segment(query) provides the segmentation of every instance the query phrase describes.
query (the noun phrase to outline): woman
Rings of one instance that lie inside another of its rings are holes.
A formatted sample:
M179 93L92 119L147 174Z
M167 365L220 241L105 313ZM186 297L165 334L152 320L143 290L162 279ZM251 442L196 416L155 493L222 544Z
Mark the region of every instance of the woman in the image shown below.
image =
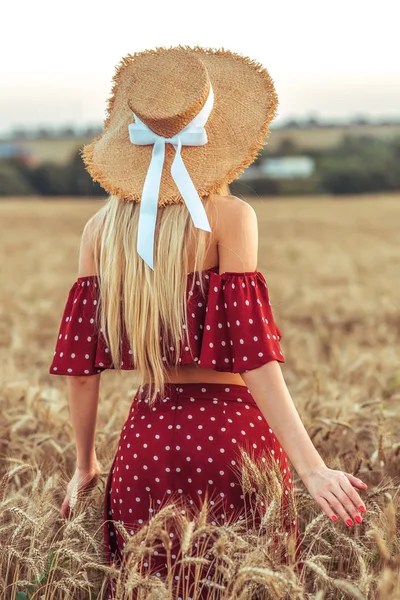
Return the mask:
M99 475L94 443L100 375L104 369L136 369L141 379L125 423L106 485L104 513L105 548L108 560L121 566L126 542L115 523L121 523L132 536L168 501L182 502L183 512L200 507L207 497L216 524L244 517L244 497L238 480L243 450L267 470L280 472L282 488L282 528L299 538L289 459L317 503L330 519L361 523L364 504L355 488L366 489L367 485L353 475L329 468L313 445L294 406L279 365L285 361L280 347L281 333L273 318L266 280L257 269L258 233L257 216L250 205L226 193L226 186L254 160L263 144L278 104L273 82L267 71L252 60L221 50L182 47L141 52L123 58L116 72L103 133L82 151L89 174L111 194L108 201L85 226L80 249L78 276L68 295L50 373L68 376L68 395L77 448L77 465L60 512L67 517L72 488L82 489ZM160 553L155 559L157 576L161 576L166 563Z

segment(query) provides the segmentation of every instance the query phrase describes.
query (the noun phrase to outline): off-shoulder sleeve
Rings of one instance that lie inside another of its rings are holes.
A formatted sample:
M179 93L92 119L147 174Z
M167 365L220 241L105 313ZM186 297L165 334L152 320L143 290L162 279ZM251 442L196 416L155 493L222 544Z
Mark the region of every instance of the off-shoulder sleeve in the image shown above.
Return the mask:
M199 366L216 370L240 373L254 369L272 360L285 362L280 343L282 335L274 319L266 280L260 271L242 273L228 272L221 274L215 272L211 273L210 279Z
M96 320L96 309L98 301L98 284L94 276L88 277L78 277L69 292L66 302L59 330L52 362L48 373L59 375L91 375L101 372L102 368L96 365L96 355L98 343L98 326Z

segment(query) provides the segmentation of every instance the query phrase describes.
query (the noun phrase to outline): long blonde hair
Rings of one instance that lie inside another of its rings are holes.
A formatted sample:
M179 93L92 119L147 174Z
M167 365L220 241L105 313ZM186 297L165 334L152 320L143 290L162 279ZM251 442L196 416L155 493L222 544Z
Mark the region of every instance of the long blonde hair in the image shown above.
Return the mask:
M150 383L149 405L153 407L158 392L164 395L165 375L166 366L179 365L180 348L183 342L190 346L188 338L183 339L183 333L188 331L186 294L189 272L203 270L206 256L211 244L211 233L195 227L186 204L176 204L158 208L155 236L154 259L154 272L137 253L137 235L140 204L136 202L124 202L111 194L103 207L90 220L95 273L99 280L99 301L97 305L97 321L106 343L114 368L118 371L122 366L122 345L125 334L139 377L139 386ZM213 230L210 214L214 206L214 196L210 195L203 202ZM192 252L193 268L189 271L190 250ZM200 290L204 293L203 278L200 276ZM196 283L193 276L192 287Z

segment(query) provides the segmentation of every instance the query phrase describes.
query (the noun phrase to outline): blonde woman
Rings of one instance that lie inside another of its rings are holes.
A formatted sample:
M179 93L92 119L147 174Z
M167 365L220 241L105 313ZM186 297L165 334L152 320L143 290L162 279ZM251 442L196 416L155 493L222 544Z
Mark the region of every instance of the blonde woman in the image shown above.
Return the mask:
M278 102L272 79L266 70L253 60L222 50L180 47L127 55L117 68L103 133L82 151L88 173L111 195L85 226L81 242L77 280L70 288L49 373L68 376L68 395L77 453L76 471L67 489L60 513L68 517L72 488L82 489L100 475L95 449L95 428L101 372L106 369L136 369L140 382L125 422L107 482L104 509L104 544L108 562L123 565L125 540L115 523L119 521L132 536L170 500L180 504L185 515L200 507L207 497L214 524L245 518L245 501L239 478L243 450L267 470L278 470L282 486L282 529L300 545L290 462L328 519L360 523L365 506L357 490L366 490L366 484L351 474L329 468L314 447L293 404L279 365L285 361L280 345L281 333L273 317L267 284L258 268L258 229L256 213L249 204L228 194L226 185L236 178L255 158L265 142ZM162 578L168 565L161 550L154 558L154 573Z

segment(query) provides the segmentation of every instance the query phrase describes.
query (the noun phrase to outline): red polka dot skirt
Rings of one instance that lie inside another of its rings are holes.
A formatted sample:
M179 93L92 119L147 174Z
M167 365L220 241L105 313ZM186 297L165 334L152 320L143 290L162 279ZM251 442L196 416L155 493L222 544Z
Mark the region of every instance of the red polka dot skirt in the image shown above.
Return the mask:
M104 543L108 563L122 566L124 558L124 550L127 540L115 524L121 523L129 536L135 536L138 530L150 521L162 507L172 502L187 516L200 509L204 498L208 499L209 517L214 525L228 524L236 520L248 519L256 492L244 495L239 474L241 465L241 448L260 468L271 469L270 461L274 461L282 476L281 515L280 529L285 535L294 534L299 552L300 545L292 476L287 456L246 386L217 383L191 383L175 384L167 383L163 398L159 395L155 406L149 407L147 386L138 389L121 433L117 451L107 480L104 509ZM166 578L167 566L164 544L160 544L149 562L144 565L155 577ZM177 532L172 527L169 534L173 544L172 559L178 559L180 548ZM110 581L109 598L113 598L114 583ZM253 513L252 525L259 526L259 516L255 521ZM258 500L266 511L268 503Z

